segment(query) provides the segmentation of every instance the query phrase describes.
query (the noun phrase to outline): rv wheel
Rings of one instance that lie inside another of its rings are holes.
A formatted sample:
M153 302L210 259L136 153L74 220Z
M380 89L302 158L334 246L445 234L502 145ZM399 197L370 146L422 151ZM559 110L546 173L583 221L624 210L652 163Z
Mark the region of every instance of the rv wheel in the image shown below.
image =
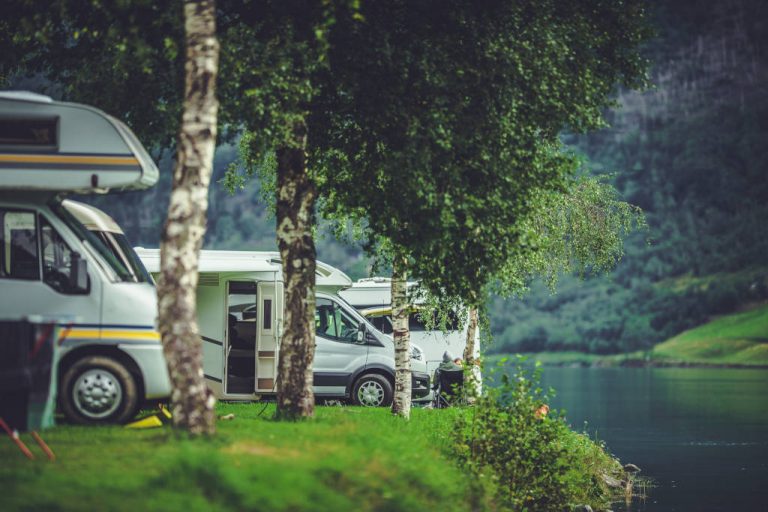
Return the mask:
M353 389L352 400L355 405L374 407L379 406L387 406L391 405L393 398L393 392L392 385L386 377L378 374L367 374L360 377L356 382Z
M114 359L103 356L88 356L77 361L67 370L62 379L60 393L60 407L70 421L81 424L124 423L133 417L138 403L137 385L133 377L123 365Z

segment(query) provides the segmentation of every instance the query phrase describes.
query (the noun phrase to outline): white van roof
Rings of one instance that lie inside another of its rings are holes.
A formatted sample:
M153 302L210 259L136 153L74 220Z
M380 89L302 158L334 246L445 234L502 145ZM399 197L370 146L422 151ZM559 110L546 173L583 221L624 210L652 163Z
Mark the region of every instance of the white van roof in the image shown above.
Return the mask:
M279 252L257 251L241 251L201 250L198 268L199 273L265 272L282 272L281 258ZM335 287L339 288L351 286L352 280L339 269L317 260L316 271L316 281L318 286ZM160 269L160 249L149 249L138 247L134 249L150 273L158 273Z
M57 191L62 192L103 192L109 190L136 190L148 188L156 183L159 173L156 165L133 133L125 124L100 110L86 105L54 101L49 97L24 91L1 91L0 96L0 189Z
M104 212L90 205L76 201L67 199L62 201L62 205L81 223L90 231L97 231L124 234L119 225L108 215Z

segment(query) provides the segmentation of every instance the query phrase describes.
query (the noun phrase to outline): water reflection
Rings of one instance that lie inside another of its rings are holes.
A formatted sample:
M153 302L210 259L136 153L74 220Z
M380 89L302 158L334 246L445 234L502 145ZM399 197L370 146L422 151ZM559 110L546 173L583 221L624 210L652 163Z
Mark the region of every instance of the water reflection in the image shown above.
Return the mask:
M622 461L635 463L656 480L657 487L651 490L646 504L633 504L632 511L720 511L743 510L768 511L768 372L763 370L693 369L629 369L545 368L542 383L557 390L553 405L565 410L569 423L579 430L585 425L590 434L606 441L608 446Z

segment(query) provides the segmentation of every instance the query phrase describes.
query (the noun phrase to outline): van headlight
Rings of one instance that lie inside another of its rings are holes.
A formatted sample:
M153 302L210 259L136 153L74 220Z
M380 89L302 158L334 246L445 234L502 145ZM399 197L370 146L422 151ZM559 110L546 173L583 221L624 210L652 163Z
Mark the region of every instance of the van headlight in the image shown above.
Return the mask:
M414 345L411 345L410 355L411 359L412 359L419 361L423 361L423 353L421 349Z

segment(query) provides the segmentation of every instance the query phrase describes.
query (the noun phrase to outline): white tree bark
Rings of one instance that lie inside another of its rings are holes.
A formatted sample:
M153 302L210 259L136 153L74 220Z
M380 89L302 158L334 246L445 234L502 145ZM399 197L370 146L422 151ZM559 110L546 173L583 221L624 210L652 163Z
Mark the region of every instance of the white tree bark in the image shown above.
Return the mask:
M409 419L411 406L412 381L410 357L409 306L407 294L407 261L403 258L396 258L393 264L393 272L391 284L393 332L395 352L395 387L392 408L393 414Z
M202 346L196 316L196 288L198 280L198 258L205 232L209 186L216 140L218 106L215 87L218 65L219 46L216 37L214 0L191 0L184 3L186 43L185 86L184 105L180 130L170 203L161 243L161 273L158 286L159 328L173 388L171 398L174 427L195 435L215 433L214 398L205 383L202 365Z
M465 372L464 383L465 392L470 400L477 396L481 390L481 380L480 369L475 358L477 339L478 315L478 309L475 307L470 307L468 313L468 326L466 343L463 355L463 360L467 369Z
M313 390L313 364L315 348L315 314L316 254L312 231L315 221L316 186L307 172L306 159L307 128L305 122L296 122L292 128L293 140L289 146L278 149L276 218L277 224L277 239L282 261L285 286L285 299L284 328L280 345L277 387L277 418L292 420L313 416L315 404Z

